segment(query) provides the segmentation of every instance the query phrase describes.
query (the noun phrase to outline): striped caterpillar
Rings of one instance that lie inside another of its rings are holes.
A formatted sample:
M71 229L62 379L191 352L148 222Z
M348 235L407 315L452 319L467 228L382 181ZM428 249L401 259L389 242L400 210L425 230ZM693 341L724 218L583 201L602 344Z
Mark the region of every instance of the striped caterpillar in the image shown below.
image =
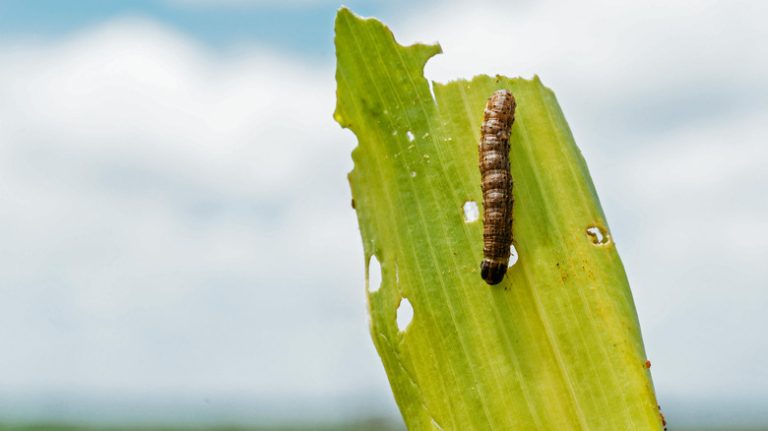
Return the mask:
M512 215L513 201L509 157L510 148L509 143L510 131L513 123L516 104L514 97L509 90L498 90L491 95L485 107L479 150L479 164L481 175L481 187L483 195L483 249L484 257L481 264L481 277L490 285L494 285L502 281L508 267L512 238Z

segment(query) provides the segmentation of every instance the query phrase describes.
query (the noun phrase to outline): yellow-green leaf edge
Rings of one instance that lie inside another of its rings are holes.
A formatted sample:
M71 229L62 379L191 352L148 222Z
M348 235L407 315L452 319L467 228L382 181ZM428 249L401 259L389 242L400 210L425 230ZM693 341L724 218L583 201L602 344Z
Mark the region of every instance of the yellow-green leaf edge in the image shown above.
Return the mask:
M662 426L631 292L588 170L552 91L535 79L478 76L445 84L433 83L434 100L422 71L427 60L442 51L439 45L399 46L390 30L376 19L363 19L342 7L335 20L337 103L334 117L340 125L353 131L359 144L352 153L355 168L348 175L365 251L366 275L372 255L381 263L382 286L367 286L371 334L388 376L397 403L409 430L656 430ZM482 253L482 220L465 223L462 206L474 200L482 211L477 149L483 107L490 93L503 87L512 90L518 106L512 133L510 158L514 185L514 237L520 258L501 284L489 287L478 275ZM412 322L401 332L395 321L401 298L407 298L414 310ZM607 244L595 245L586 230L597 226L609 235Z

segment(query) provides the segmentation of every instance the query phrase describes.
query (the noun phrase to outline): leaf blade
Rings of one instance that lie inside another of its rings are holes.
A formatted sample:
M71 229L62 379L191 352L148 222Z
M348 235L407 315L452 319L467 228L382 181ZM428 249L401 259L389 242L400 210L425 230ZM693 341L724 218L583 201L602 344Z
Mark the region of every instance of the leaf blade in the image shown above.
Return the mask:
M586 232L591 225L609 231L589 173L552 92L536 78L529 80L482 76L433 86L435 101L422 71L427 60L441 51L439 45L399 46L390 31L378 21L361 19L341 8L336 19L337 73L337 122L355 133L360 144L353 152L355 167L349 176L367 261L373 256L382 264L382 287L368 294L372 337L383 362L399 406L409 429L661 429L649 372L643 368L645 358L639 326L626 277L613 242L595 246ZM462 209L466 201L482 202L477 157L480 118L486 98L499 87L511 89L519 103L512 135L511 166L515 187L514 231L520 259L499 287L485 286L478 273L482 250L482 223L464 223ZM413 321L403 333L395 323L397 308L405 297L414 307Z

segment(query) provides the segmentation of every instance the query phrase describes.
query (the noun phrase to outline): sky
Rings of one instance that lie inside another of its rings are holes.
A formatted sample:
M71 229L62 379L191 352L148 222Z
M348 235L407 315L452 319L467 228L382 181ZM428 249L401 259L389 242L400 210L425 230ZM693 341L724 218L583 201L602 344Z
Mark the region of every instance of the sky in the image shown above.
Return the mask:
M347 181L355 139L332 120L335 101L332 19L339 4L322 0L35 1L3 0L0 9L0 335L0 419L191 420L286 420L302 405L306 420L398 415L384 373L367 331L362 248ZM454 2L347 2L354 12L383 19L401 43L440 42L444 52L427 63L426 77L441 82L482 73L529 77L536 73L556 94L588 165L632 287L659 400L672 424L768 422L767 338L768 261L768 129L768 6L759 1L581 1ZM301 128L285 120L285 112L294 112L301 99Z

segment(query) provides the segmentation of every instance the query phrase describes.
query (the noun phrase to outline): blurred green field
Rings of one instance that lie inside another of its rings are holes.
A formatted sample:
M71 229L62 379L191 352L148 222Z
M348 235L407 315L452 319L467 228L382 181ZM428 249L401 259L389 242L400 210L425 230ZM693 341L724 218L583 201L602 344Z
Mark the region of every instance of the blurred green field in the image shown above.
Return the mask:
M134 426L61 424L49 423L25 424L0 424L0 431L130 431L271 431L405 431L405 427L385 421L372 420L358 423L331 425L333 424L307 424L299 426L268 426L264 427L254 426L221 425L217 426L171 426L167 425L159 426L146 425ZM669 427L670 431L768 431L768 427L745 428L729 427L703 428L699 427L693 428L688 427L684 428Z
M361 422L346 424L320 424L316 425L312 424L276 426L252 426L230 425L202 426L179 426L165 425L159 426L147 425L131 426L109 425L85 425L48 423L26 424L0 424L0 431L134 431L405 431L405 427L396 425L388 421L374 419Z

